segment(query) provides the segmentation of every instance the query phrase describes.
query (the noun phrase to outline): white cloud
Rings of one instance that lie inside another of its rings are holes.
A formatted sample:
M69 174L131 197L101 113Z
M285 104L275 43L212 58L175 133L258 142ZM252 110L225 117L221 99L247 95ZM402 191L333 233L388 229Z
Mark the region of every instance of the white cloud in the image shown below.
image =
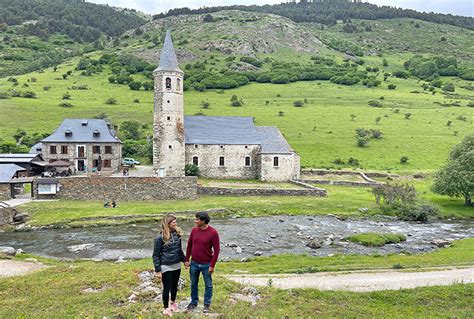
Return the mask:
M255 4L259 5L270 4L277 4L286 1L280 0L176 0L172 1L154 0L86 0L90 2L112 5L113 6L136 9L145 13L154 14L168 11L169 9L187 7L195 9L205 6L209 7L216 6L222 6L238 4L245 5L250 5ZM386 5L414 9L418 11L446 13L467 16L474 16L474 0L382 0L367 0L365 1L379 5Z

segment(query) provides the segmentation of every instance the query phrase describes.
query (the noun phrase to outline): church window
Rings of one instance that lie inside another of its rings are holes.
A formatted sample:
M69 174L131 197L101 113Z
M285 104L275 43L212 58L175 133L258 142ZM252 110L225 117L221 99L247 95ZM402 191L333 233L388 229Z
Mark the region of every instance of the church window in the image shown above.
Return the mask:
M223 149L225 147L222 145L220 145L220 148Z
M248 146L246 144L245 149L248 149Z
M170 103L170 100L167 100L167 103Z
M181 81L178 77L177 82L177 90L180 90L181 88Z
M172 149L172 145L168 145L168 148L171 149Z
M167 89L171 89L171 78L166 78L165 82L166 88Z
M224 157L222 156L220 157L219 158L219 166L224 166L225 164Z
M193 165L198 166L199 161L197 156L193 156L192 160L193 164Z
M251 165L251 158L250 156L246 156L245 159L245 165L246 167L250 167Z
M170 121L171 119L171 117L169 116L167 116L167 120Z
M194 144L194 147L197 148L198 148L198 144Z
M275 167L279 167L279 157L274 156L276 157L273 158L273 166Z

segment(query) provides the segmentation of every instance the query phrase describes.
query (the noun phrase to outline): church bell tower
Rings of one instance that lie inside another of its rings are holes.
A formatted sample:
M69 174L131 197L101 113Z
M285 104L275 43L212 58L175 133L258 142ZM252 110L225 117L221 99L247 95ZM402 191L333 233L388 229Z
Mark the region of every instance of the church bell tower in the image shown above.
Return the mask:
M184 106L183 91L183 77L184 73L179 68L176 55L170 32L168 29L160 56L159 66L153 71L154 81L154 121L153 125L154 129L153 142L153 168L159 178L167 176L179 177L184 176L185 158Z

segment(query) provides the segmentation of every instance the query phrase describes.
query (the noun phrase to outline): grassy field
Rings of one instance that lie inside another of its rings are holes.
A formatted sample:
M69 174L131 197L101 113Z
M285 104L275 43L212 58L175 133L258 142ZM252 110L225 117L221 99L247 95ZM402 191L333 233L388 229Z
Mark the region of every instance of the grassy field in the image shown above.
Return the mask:
M291 318L312 317L316 315L321 318L344 317L371 318L375 317L394 318L420 317L439 318L454 317L469 318L474 310L471 302L474 291L474 284L458 284L442 287L430 287L392 291L361 293L334 291L320 291L312 289L294 289L286 291L268 287L259 288L262 298L254 308L245 302L231 303L230 294L241 291L242 286L224 279L220 274L232 272L237 269L249 271L253 273L272 272L281 272L283 262L287 271L296 272L321 271L344 269L390 268L395 263L408 267L436 265L458 265L473 262L472 252L474 241L469 239L456 242L451 248L442 249L436 252L413 256L387 256L383 257L367 256L339 256L331 257L279 256L267 258L257 258L246 263L218 263L214 280L214 297L212 307L213 311L230 318L237 317L252 317L281 318L287 316ZM104 317L125 317L155 318L160 315L162 306L151 300L151 295L143 295L136 304L130 304L126 301L134 288L139 285L138 272L152 268L151 259L147 259L120 264L108 262L77 261L64 262L41 259L49 268L27 276L0 279L0 318L50 318L83 317L89 318ZM178 293L178 301L188 300L189 287ZM82 291L87 288L104 288L101 292L89 294ZM24 259L32 256L24 255L18 259ZM175 317L185 318L184 313ZM187 278L187 274L183 272L183 277Z
M462 137L474 130L473 120L474 108L465 107L473 97L472 91L462 88L468 82L457 79L443 79L455 83L456 93L465 99L448 99L440 93L427 95L415 80L389 79L398 86L396 90L388 90L385 83L380 87L370 89L361 85L343 86L324 81L298 82L285 85L267 84L250 84L234 90L198 92L193 90L185 93L185 114L191 115L201 112L210 115L254 116L256 125L276 126L280 129L294 149L301 155L301 162L303 167L338 167L331 162L338 157L346 161L350 156L358 159L364 169L399 171L435 170L444 163L452 146L460 141ZM89 118L105 112L116 125L127 120L136 120L151 127L153 104L152 92L132 91L127 86L107 83L107 71L89 78L73 71L78 60L72 60L67 64L61 65L58 71L47 70L43 73L34 73L16 77L20 83L16 90L30 90L37 93L37 99L16 98L0 100L4 120L0 124L0 137L4 140L10 140L18 128L24 129L30 134L37 132L46 133L53 131L64 118ZM368 147L356 147L355 128L380 129L383 133L383 139L371 141ZM72 95L70 102L74 107L67 108L58 106L66 92ZM241 107L230 107L230 97L235 94L246 103ZM12 85L4 77L0 82L0 93L8 90ZM460 107L443 107L435 103L449 103L460 100ZM372 99L382 102L383 108L375 108L367 105ZM293 107L293 101L306 99L307 103L302 107ZM89 90L72 90L72 86L88 84ZM111 97L116 97L118 105L108 105L104 102ZM60 75L71 69L74 73L65 81ZM210 108L203 110L200 106L202 101L210 102ZM408 156L409 164L400 164L401 156ZM36 82L26 82L32 77L36 78ZM405 119L405 113L411 113L410 119ZM44 91L43 86L50 86L49 91ZM140 103L133 103L133 99L139 99ZM382 118L376 125L376 117ZM415 90L423 93L409 93ZM351 113L356 116L352 122ZM461 115L466 120L458 120ZM448 127L448 120L453 123Z

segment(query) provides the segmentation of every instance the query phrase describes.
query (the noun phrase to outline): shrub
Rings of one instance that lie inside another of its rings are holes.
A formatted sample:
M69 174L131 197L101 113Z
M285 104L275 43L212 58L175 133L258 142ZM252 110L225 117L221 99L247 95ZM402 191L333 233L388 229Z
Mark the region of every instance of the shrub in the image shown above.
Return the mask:
M409 78L409 73L405 71L401 70L397 71L396 71L392 73L394 77L401 78L405 79Z
M208 109L210 107L210 103L206 101L201 101L201 108L206 109Z
M374 100L372 100L368 102L368 105L374 107L381 108L383 106L381 102Z
M343 160L338 157L339 158L336 158L331 162L337 165L344 165L345 163Z
M65 93L65 95L64 93L62 99L65 100L70 100L71 99L71 95L69 93Z
M443 87L442 85L442 90L446 92L454 92L455 90L455 88L453 84L452 83L449 83L445 84Z
M379 123L381 119L381 118L379 115L378 118L377 116L375 120L376 124L380 124Z
M128 85L129 86L131 90L138 90L140 89L142 85L141 83L136 81L131 81L133 82L129 82Z
M285 113L283 111L279 111L278 114L278 116L283 117Z
M232 101L231 104L231 106L235 107L239 107L243 105L242 104L241 101L237 100L236 101Z
M141 84L146 92L147 91L153 90L154 86L154 83L151 81L146 81Z
M405 113L404 115L405 119L409 119L411 117L411 113Z
M51 87L52 86L44 86L43 89L45 91L49 91Z
M347 162L349 166L358 166L360 165L360 161L358 159L351 157L347 160L349 161Z
M271 79L271 82L275 84L286 84L290 82L290 79L288 75L280 75Z
M69 102L64 101L60 103L59 102L59 106L61 107L65 107L69 108L74 106Z
M400 159L400 163L403 164L404 164L408 163L409 159L407 156L402 156Z
M371 139L367 136L356 136L357 146L360 147L364 147L368 145L369 143L369 139Z
M383 136L383 134L381 130L377 129L371 129L370 132L371 132L371 136L376 139L381 139Z
M36 98L37 96L35 92L31 91L26 91L22 93L21 96L21 97L26 98Z
M117 104L119 102L115 99L117 98L112 97L110 98L108 98L105 102L106 104L113 105Z
M188 176L199 176L199 167L193 164L186 164L185 167L185 175Z
M428 221L430 217L434 217L439 214L439 210L437 207L427 204L416 205L402 205L396 209L396 215L401 219L407 221L417 221L424 222Z
M140 103L139 99L135 99L134 98L133 103Z
M116 80L115 76L110 76L109 75L108 80L110 83L115 83L116 81Z
M296 107L302 107L304 105L303 101L299 100L295 101L294 100L293 105Z
M388 87L389 90L395 90L397 86L394 84L389 84Z
M3 99L9 99L10 97L8 93L4 92L0 92L0 100Z
M351 117L351 121L354 121L356 117L356 115L355 114L351 114L350 117Z

